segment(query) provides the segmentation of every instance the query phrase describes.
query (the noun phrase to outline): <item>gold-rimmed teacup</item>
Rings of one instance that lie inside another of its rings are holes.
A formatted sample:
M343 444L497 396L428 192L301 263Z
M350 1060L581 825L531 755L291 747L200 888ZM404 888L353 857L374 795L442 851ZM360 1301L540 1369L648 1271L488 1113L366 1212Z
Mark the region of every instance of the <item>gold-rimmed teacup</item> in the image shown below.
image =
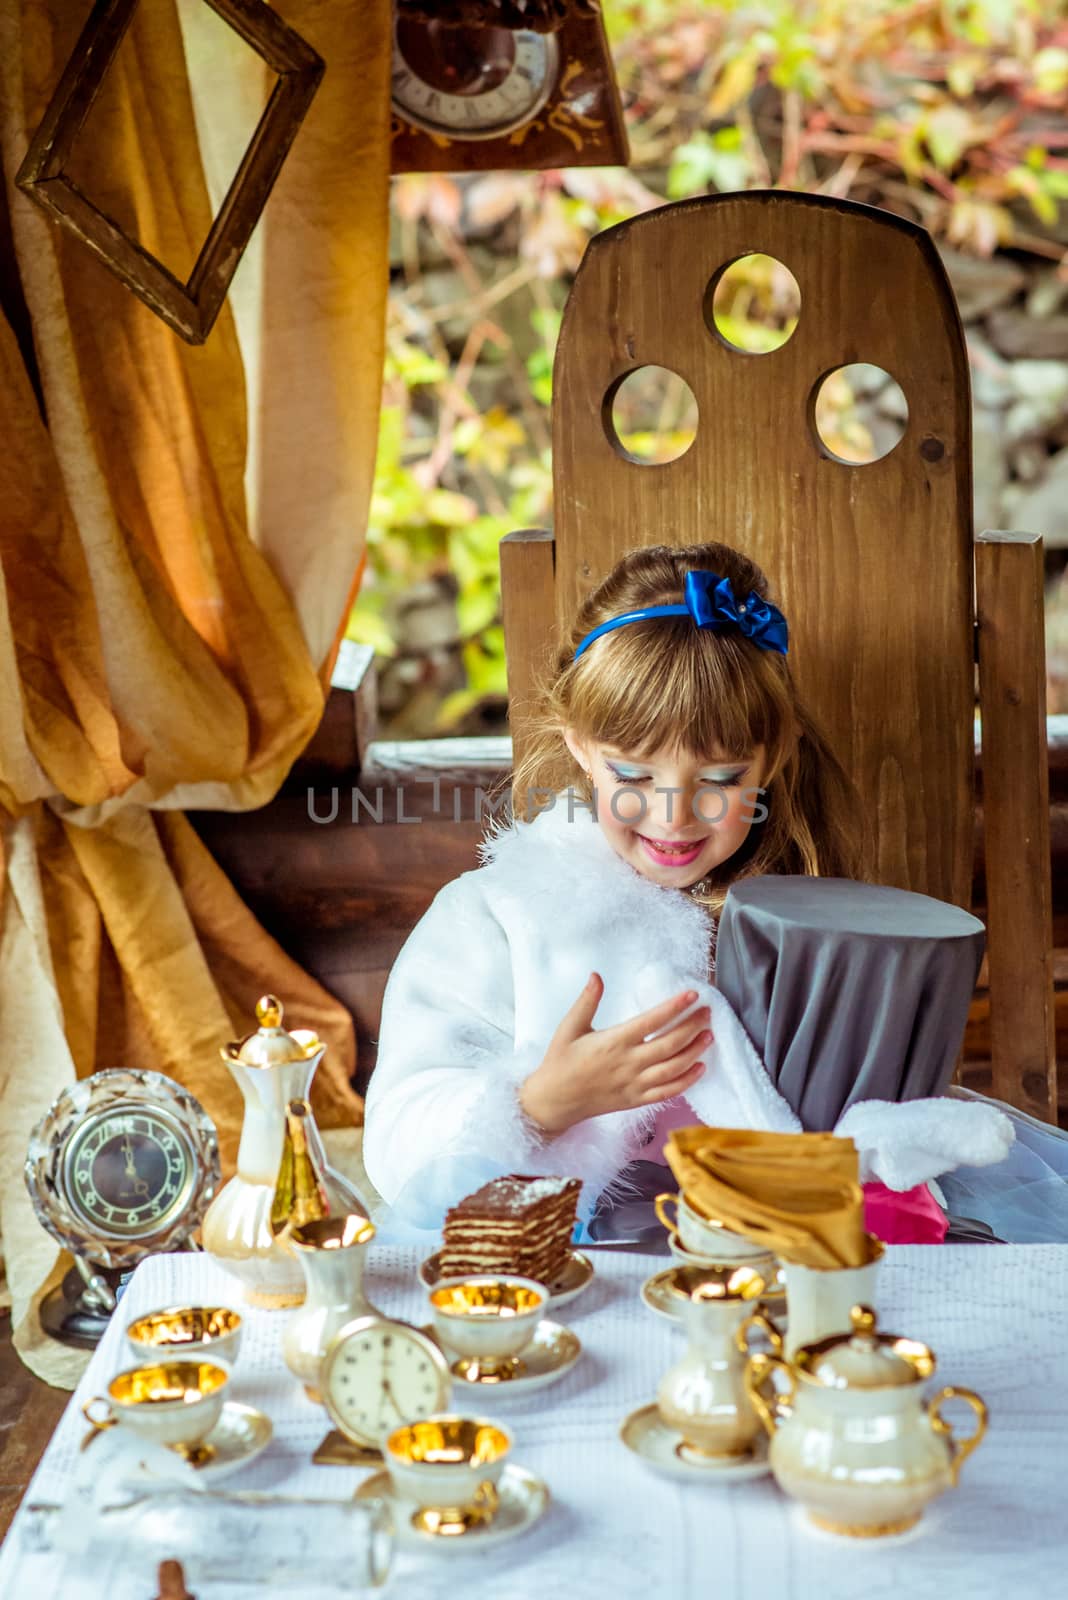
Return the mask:
M232 1367L236 1361L242 1340L243 1320L238 1312L223 1306L164 1307L134 1319L126 1328L126 1342L136 1360L143 1363L173 1358L222 1360Z
M513 1441L511 1432L500 1424L486 1418L441 1414L401 1426L387 1437L383 1452L386 1465L400 1497L416 1504L410 1519L413 1527L445 1537L461 1536L472 1527L491 1520L498 1506L497 1484Z
M767 1259L771 1254L754 1241L725 1227L722 1223L705 1217L692 1206L683 1193L674 1194L666 1192L656 1196L655 1211L658 1219L669 1235L669 1244L673 1254L685 1264L727 1265L732 1262L751 1264L758 1259ZM668 1206L674 1206L674 1216L669 1213Z
M700 1268L704 1267L730 1269L736 1267L748 1267L758 1271L771 1282L778 1272L777 1258L770 1252L759 1251L754 1246L751 1254L743 1257L736 1254L715 1257L691 1250L682 1243L677 1232L671 1232L668 1238L669 1250L680 1266ZM780 1286L777 1293L785 1292Z
M125 1369L110 1381L106 1396L94 1396L82 1406L83 1413L97 1433L117 1424L150 1443L169 1447L197 1466L214 1455L214 1449L203 1442L218 1422L230 1379L230 1368L218 1362L203 1360L172 1360ZM103 1416L94 1415L95 1407L104 1407Z
M454 1373L471 1381L498 1383L508 1381L526 1370L519 1356L531 1341L550 1297L548 1288L537 1281L517 1276L489 1274L442 1280L429 1293L434 1329L439 1341L460 1357L451 1367Z

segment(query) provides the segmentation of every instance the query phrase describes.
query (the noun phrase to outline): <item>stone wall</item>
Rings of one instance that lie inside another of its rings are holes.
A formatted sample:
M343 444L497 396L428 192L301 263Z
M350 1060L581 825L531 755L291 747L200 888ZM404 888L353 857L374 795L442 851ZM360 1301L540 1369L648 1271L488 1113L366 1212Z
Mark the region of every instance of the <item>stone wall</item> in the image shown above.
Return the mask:
M945 251L944 256L964 322L972 369L976 530L1008 528L1040 532L1057 571L1065 563L1059 552L1068 548L1068 280L1058 280L1051 265L1025 266L1005 257L981 260Z

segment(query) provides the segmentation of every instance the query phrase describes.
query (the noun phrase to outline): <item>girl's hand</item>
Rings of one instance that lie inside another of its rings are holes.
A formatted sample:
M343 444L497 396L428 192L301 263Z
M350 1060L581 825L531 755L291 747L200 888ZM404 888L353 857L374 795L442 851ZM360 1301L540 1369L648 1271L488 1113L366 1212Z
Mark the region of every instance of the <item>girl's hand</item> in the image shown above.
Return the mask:
M709 1006L701 1007L676 1026L667 1026L696 999L696 991L687 991L627 1021L598 1031L591 1023L603 993L603 981L595 972L556 1030L542 1062L520 1087L519 1099L526 1116L552 1137L587 1118L613 1111L632 1109L670 1099L692 1086L705 1070L699 1058L712 1040ZM663 1027L669 1027L659 1038L645 1042L645 1036Z

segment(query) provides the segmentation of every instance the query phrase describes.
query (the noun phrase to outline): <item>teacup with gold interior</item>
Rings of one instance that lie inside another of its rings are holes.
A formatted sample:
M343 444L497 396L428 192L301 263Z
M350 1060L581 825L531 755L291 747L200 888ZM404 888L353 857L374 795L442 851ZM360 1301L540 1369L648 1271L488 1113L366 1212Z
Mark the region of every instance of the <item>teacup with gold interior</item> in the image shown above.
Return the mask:
M471 1381L495 1383L511 1380L525 1370L519 1355L531 1342L550 1296L547 1287L534 1280L512 1275L481 1275L440 1281L428 1294L437 1339L460 1357L451 1370Z
M497 1485L513 1440L510 1431L497 1422L483 1418L444 1413L401 1426L387 1437L384 1447L385 1462L399 1496L415 1505L410 1522L418 1529L447 1537L461 1535L473 1527L491 1520L499 1504Z
M222 1360L231 1366L236 1362L242 1338L243 1320L238 1312L223 1306L168 1307L144 1314L130 1323L126 1330L127 1343L136 1360L146 1362L174 1357Z
M165 1361L126 1369L111 1380L105 1396L94 1396L82 1406L83 1414L97 1432L118 1424L146 1441L171 1448L198 1464L211 1458L214 1450L203 1442L219 1420L231 1376L229 1367L214 1361L190 1359ZM103 1416L93 1415L96 1407L104 1407Z

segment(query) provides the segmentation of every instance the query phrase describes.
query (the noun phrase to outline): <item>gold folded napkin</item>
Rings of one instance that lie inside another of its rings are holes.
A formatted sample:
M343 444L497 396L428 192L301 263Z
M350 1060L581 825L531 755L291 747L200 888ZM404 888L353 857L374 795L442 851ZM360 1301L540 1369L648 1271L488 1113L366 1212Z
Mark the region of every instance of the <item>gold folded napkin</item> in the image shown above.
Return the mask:
M824 1133L787 1134L696 1126L674 1130L665 1142L664 1155L689 1205L700 1215L746 1237L789 1262L821 1269L861 1266L871 1259L871 1243L865 1231L857 1149L851 1140Z

